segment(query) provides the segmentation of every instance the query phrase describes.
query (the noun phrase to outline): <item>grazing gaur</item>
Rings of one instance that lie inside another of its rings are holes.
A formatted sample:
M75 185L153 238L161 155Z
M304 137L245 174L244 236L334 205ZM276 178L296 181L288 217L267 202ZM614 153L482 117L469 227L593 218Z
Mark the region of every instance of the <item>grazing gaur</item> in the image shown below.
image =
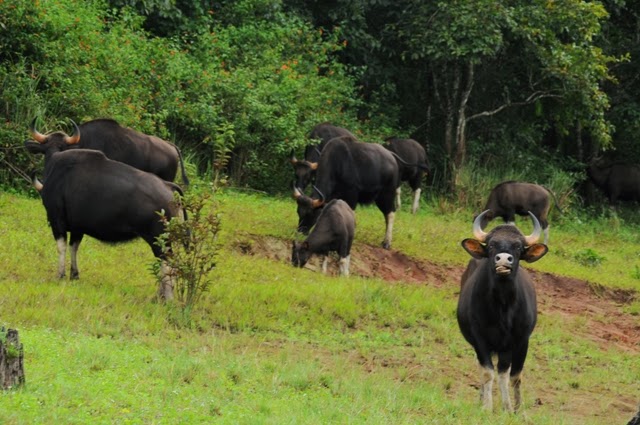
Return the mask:
M369 204L375 202L378 207L385 217L386 227L385 237L382 244L384 248L389 249L391 245L393 225L395 212L395 193L399 180L398 165L393 155L379 144L367 143L362 143L347 137L333 138L324 148L320 157L317 168L316 184L312 197L304 195L298 190L294 190L294 196L297 200L299 221L298 230L306 234L318 217L317 210L326 202L335 199L342 199L354 210L358 204Z
M188 186L189 182L187 178L181 153L177 146L157 137L141 133L132 129L120 126L117 122L111 119L98 119L86 122L77 127L74 122L74 126L77 130L71 137L62 132L53 132L46 135L39 133L35 126L37 118L32 121L30 128L34 141L45 146L56 145L56 150L79 149L91 149L103 152L109 159L125 163L143 171L152 173L167 181L174 181L179 164L183 185Z
M415 214L418 208L421 191L420 186L426 171L430 168L427 161L426 152L423 146L413 139L403 139L392 137L385 140L384 147L394 153L398 162L401 182L407 181L413 192L412 213ZM400 209L401 203L401 187L399 186L396 192L396 207Z
M548 244L549 232L548 214L551 206L550 199L550 195L554 197L554 205L561 212L554 194L543 186L531 183L512 181L506 181L495 186L492 190L487 201L485 209L489 211L485 214L481 223L482 228L485 228L490 221L497 217L502 217L505 223L514 223L516 214L523 216L527 216L529 211L533 213L539 221L544 232L544 243Z
M301 243L294 241L292 252L292 265L299 267L303 267L314 253L323 256L322 269L323 273L327 273L328 252L338 252L340 275L349 276L350 253L355 231L355 214L346 202L338 199L334 199L325 205L308 237Z
M521 405L521 375L527 354L529 338L536 324L537 314L536 292L532 281L526 270L519 267L520 261L533 262L543 257L548 251L547 245L537 243L541 233L541 227L535 215L529 212L534 228L531 235L525 237L515 225L499 225L486 234L482 229L481 224L488 210L476 217L473 226L474 239L469 238L462 241L462 247L473 257L463 275L457 311L457 320L462 334L475 351L480 367L480 392L483 409L493 409L492 390L494 375L492 355L498 354L498 379L503 409L513 411L509 390L509 380L514 389L516 411Z
M636 201L640 202L640 166L621 162L616 162L606 163L596 160L590 164L587 170L587 174L594 184L602 190L607 197L611 205L615 205L620 201Z
M140 237L148 243L157 258L162 258L162 248L156 240L164 231L163 217L168 220L174 217L186 218L174 198L174 192L183 193L178 185L163 180L153 174L139 170L126 164L108 159L101 151L82 149L60 151L58 145L27 142L35 145L30 147L32 152L38 150L45 155L44 185L34 177L33 184L40 193L57 247L59 256L58 277L65 278L65 260L67 245L67 233L70 233L69 243L71 250L71 279L78 279L77 252L85 234L102 241L116 243ZM170 300L173 296L173 284L169 267L163 263L159 296Z
M319 143L310 144L305 149L304 160L297 160L292 149L291 154L290 161L293 166L296 178L295 186L303 190L312 182L315 176L316 167L322 150L327 143L332 139L336 137L348 137L357 140L356 136L344 128L335 126L327 122L316 125L307 137L312 140L319 140Z

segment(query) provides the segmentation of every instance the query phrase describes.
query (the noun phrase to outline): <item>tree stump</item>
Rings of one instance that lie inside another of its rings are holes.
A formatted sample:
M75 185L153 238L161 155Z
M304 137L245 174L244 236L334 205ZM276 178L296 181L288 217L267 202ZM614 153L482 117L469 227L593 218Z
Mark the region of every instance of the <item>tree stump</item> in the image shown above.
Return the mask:
M3 326L0 330L0 387L5 390L19 387L25 383L23 360L23 345L19 342L18 331L9 328L4 336L5 330Z

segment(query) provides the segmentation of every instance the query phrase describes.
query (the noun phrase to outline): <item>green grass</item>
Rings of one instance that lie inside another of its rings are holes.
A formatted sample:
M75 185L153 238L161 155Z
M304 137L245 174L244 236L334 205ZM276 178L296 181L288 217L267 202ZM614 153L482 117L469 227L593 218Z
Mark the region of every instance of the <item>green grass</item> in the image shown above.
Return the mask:
M18 329L25 348L26 387L0 394L0 424L96 423L349 424L429 423L572 424L626 423L639 399L640 366L636 353L602 347L575 331L587 325L583 318L543 314L532 338L523 387L526 416L479 412L475 356L456 328L455 311L457 282L446 282L440 290L428 285L389 283L376 279L328 277L256 255L242 255L233 247L249 235L264 235L293 240L297 220L294 200L231 191L218 195L222 217L221 251L213 274L214 284L193 313L193 327L180 329L170 323L166 307L153 301L156 285L149 268L154 258L143 241L110 246L86 237L79 253L80 281L56 280L57 254L40 200L0 193L0 324ZM552 222L550 253L531 268L583 279L612 288L638 289L638 228L607 216L580 222L564 216ZM441 264L462 266L469 259L459 242L470 235L472 211L440 213L437 205L423 205L416 216L409 215L407 202L396 218L393 247L413 257ZM384 234L382 214L374 207L358 207L356 242L379 246ZM625 307L628 313L638 315L638 302Z

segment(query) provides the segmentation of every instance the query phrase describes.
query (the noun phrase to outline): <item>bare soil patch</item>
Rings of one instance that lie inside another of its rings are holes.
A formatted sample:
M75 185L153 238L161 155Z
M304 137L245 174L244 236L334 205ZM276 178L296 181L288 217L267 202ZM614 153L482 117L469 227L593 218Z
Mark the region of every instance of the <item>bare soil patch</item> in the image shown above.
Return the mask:
M606 288L588 281L529 270L533 277L537 287L540 314L559 314L568 318L582 317L587 322L577 332L596 342L604 348L614 346L630 352L640 352L640 318L623 312L623 307L637 299L638 293L633 291ZM354 244L351 255L350 274L367 278L375 277L390 282L400 282L438 287L457 287L464 270L463 266L442 265L410 257L400 252L362 244ZM235 248L244 254L264 256L278 262L289 263L291 252L291 242L277 238L254 235L247 235L236 241ZM320 260L314 257L305 268L320 272ZM328 274L337 275L338 268L336 259L331 258Z

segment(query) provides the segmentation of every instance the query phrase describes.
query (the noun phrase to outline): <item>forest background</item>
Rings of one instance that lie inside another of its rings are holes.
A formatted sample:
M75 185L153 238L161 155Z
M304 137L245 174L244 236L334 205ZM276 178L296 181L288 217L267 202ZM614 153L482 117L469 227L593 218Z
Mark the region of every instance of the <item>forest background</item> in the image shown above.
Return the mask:
M22 146L30 121L38 117L39 131L71 130L70 118L76 122L109 116L124 125L162 137L179 145L187 157L191 172L205 177L221 169L234 185L275 193L289 192L292 175L287 160L292 150L301 156L310 128L324 120L350 129L366 142L381 142L391 135L414 138L425 146L433 169L428 179L433 193L464 203L477 180L487 173L498 179L514 176L552 186L564 197L586 180L585 164L604 151L612 158L640 162L640 146L636 141L640 131L639 74L640 3L621 0L593 1L565 0L506 1L484 0L423 1L413 0L346 0L324 1L274 0L211 1L163 0L1 0L0 13L0 184L3 190L25 191L28 172L38 168L40 159L30 156Z

